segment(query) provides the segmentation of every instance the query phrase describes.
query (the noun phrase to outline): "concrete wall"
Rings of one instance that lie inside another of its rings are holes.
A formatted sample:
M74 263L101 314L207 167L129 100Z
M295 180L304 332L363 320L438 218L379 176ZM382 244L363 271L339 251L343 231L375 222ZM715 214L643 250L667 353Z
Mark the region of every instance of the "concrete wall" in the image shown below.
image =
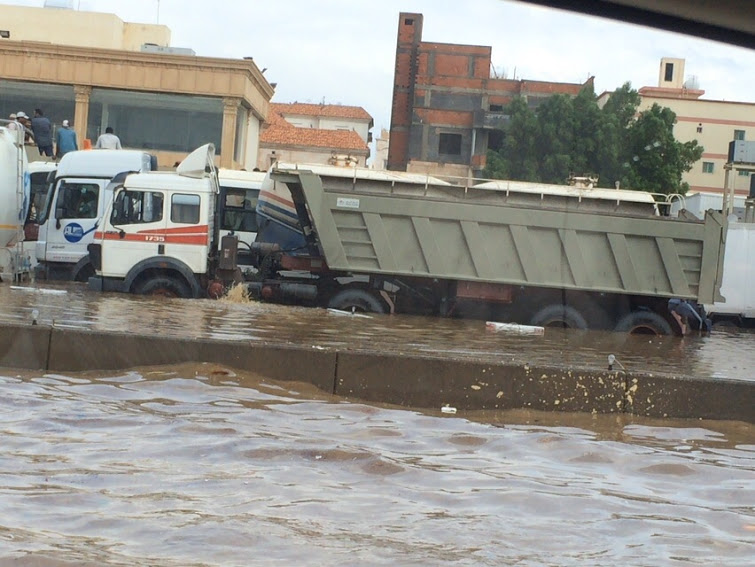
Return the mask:
M265 147L260 148L257 164L257 167L262 170L267 170L274 160L285 163L312 164L332 165L330 160L333 156L333 151L329 148L323 148L323 151L317 151L313 148L302 149L290 148L284 148L277 146L275 148ZM358 161L357 165L361 167L365 167L367 157L366 152L344 152L338 152L338 155L349 155Z
M46 42L54 44L97 48L139 51L144 43L153 43L160 46L170 46L171 31L167 26L136 23L126 23L114 14L72 10L0 5L0 29L7 30L11 33L10 39L17 41L27 41Z
M0 327L0 367L20 368L45 372L66 372L119 370L144 366L177 364L184 362L211 362L256 373L274 380L308 382L331 394L368 401L439 410L446 405L462 410L527 408L536 410L605 413L629 413L643 416L739 420L755 424L755 382L716 379L704 380L683 377L648 375L628 375L624 372L570 369L556 369L430 357L385 355L377 352L336 351L241 342L183 339L96 332L35 326L8 325Z

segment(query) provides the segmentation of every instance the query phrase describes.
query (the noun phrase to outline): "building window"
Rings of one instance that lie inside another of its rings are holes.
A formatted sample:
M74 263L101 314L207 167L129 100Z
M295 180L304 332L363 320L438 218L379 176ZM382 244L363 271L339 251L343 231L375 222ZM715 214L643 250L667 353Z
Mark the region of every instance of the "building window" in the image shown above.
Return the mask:
M750 172L747 170L739 170L738 173L739 176L741 176L745 177L750 175Z
M489 109L492 112L498 112L503 111L503 105L495 104L490 104Z
M441 133L439 136L439 153L447 155L461 155L461 146L462 136L459 134L455 134Z
M223 115L223 99L197 96L150 93L98 88L94 88L91 93L86 137L94 141L110 125L120 138L124 148L148 149L181 152L189 152L208 142L214 143L217 153L222 152L221 138ZM228 148L229 154L233 157L233 148Z
M414 20L410 18L406 18L404 21L404 23L406 26L410 26L413 25Z
M697 133L701 133L703 132L703 128L702 123L699 123L697 127Z
M734 130L734 140L745 140L745 131L743 130Z
M34 108L39 108L43 110L45 116L57 127L65 120L73 121L75 116L75 98L73 86L53 85L53 84L10 81L2 79L0 83L0 118L5 119L12 113L23 110L31 116Z
M667 83L673 80L673 73L674 67L673 63L666 63L665 68L665 72L664 79Z
M703 174L704 173L713 173L714 171L714 163L712 162L703 162L702 167Z

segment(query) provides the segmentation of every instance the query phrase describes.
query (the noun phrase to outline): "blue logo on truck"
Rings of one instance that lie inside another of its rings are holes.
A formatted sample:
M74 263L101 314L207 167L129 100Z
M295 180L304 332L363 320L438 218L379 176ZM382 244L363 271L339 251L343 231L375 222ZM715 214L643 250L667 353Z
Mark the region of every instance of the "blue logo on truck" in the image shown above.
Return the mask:
M79 242L83 238L84 234L84 229L80 224L76 223L71 223L66 225L64 229L64 236L67 241L73 243Z
M74 222L69 224L65 226L64 231L64 236L67 241L72 243L76 243L80 241L83 237L92 232L97 228L97 223L89 230L85 231L83 227L79 224Z

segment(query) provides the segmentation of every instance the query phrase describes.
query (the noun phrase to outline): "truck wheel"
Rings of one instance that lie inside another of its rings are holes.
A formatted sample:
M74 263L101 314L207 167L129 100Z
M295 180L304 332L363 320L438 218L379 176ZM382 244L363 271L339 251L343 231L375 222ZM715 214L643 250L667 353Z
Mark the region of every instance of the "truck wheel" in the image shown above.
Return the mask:
M188 286L182 281L177 278L169 276L160 276L151 278L138 285L136 289L136 294L159 296L173 298L191 298L191 292Z
M570 306L561 304L551 304L541 309L534 314L529 323L534 326L563 328L567 328L583 330L589 327L584 317L577 310Z
M74 281L79 282L88 282L89 278L96 275L94 268L91 263L86 263L88 264L83 265L79 271L74 275Z
M649 311L635 311L628 314L619 320L614 330L618 332L623 332L633 334L662 335L669 335L673 334L670 324L662 317L656 313Z
M369 292L361 289L344 289L332 297L328 304L329 309L330 308L353 312L360 312L385 313L387 312L386 306L379 299Z

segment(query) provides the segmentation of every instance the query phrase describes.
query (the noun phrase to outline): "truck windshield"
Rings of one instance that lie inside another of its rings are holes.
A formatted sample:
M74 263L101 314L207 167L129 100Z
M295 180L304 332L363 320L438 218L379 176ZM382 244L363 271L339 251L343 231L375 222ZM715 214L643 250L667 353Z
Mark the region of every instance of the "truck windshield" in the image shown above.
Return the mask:
M36 206L39 202L39 208L37 208L37 223L40 225L44 224L49 217L49 213L53 199L55 184L54 180L49 182L45 180L45 186L38 193L34 194L33 203ZM32 191L34 191L34 176L32 176Z
M63 181L59 186L58 197L56 203L56 208L62 209L62 218L72 219L70 218L88 219L97 217L100 186L96 183L72 183Z

